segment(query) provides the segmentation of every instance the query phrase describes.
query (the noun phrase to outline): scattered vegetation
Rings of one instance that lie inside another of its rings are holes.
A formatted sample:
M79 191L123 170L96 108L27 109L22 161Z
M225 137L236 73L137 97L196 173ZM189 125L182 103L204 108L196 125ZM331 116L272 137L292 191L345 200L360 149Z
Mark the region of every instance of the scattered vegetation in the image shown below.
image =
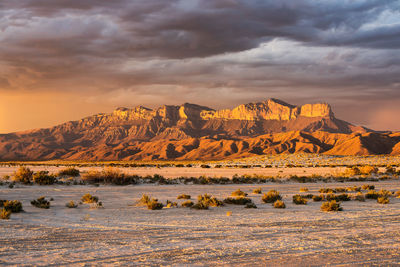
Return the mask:
M165 206L161 203L157 201L159 200L153 198L147 203L147 208L150 210L160 210Z
M23 211L23 207L21 202L17 200L10 200L12 201L6 200L0 200L0 207L4 208L4 209L13 213L18 213Z
M232 195L230 196L242 197L246 197L248 194L244 192L239 189L238 189L230 194Z
M278 200L281 200L282 198L279 193L278 191L274 190L270 190L268 193L263 195L262 200L265 203L273 203Z
M2 208L0 212L0 219L6 220L10 219L11 213L12 213L11 211L4 208Z
M280 200L276 200L274 203L274 208L277 208L282 209L286 208L286 206L284 202Z
M293 199L293 203L297 205L306 205L308 201L307 199L300 195L294 195L292 199Z
M36 200L32 200L31 203L31 205L36 206L34 207L45 209L49 209L50 207L50 202L48 200L47 201L43 195L42 197L40 197Z
M13 181L18 182L25 184L30 184L32 180L33 175L33 171L26 167L21 167L14 173L13 180Z
M33 174L33 182L40 185L51 185L55 183L56 183L57 179L56 178L54 175L50 175L48 171L40 171Z
M342 206L341 208L340 203L335 200L331 200L333 201L328 201L323 203L321 206L321 211L329 212L332 211L342 211Z
M81 174L80 173L79 169L77 169L73 167L68 167L70 168L66 168L59 171L57 175L60 176L64 176L77 177Z
M191 207L195 204L191 201L189 200L185 201L180 205L183 207Z
M191 196L186 194L180 194L182 195L178 195L177 199L191 199Z
M377 198L377 202L381 204L389 204L390 201L388 197L384 196L379 197Z
M261 194L262 193L262 189L261 188L257 188L253 190L253 193L256 194Z
M84 195L83 195L81 199L82 202L88 204L93 203L97 203L99 200L97 196L93 196L89 193L88 193Z
M69 208L77 208L78 207L78 203L77 205L74 201L71 200L70 202L66 203L66 207Z

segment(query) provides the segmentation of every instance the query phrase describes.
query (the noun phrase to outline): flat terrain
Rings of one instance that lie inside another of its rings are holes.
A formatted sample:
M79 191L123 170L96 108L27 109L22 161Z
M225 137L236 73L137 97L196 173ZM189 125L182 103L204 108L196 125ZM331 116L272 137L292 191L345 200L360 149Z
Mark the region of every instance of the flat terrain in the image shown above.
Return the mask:
M290 202L292 195L298 193L300 187L308 187L314 195L320 187L360 186L364 183L338 183L239 185L166 185L114 186L17 186L13 189L4 186L0 188L0 199L17 199L23 202L25 213L13 214L11 220L0 220L0 264L23 265L58 265L62 264L83 265L144 265L231 265L235 264L251 266L260 265L388 265L400 264L400 199L392 198L389 205L380 205L375 200L343 202L344 211L336 213L325 213L320 211L320 203L311 201L305 206L297 206ZM198 211L180 207L153 211L134 205L144 192L164 202L168 199L176 202L177 194L190 194L194 200L199 194L208 193L222 199L238 188L249 193L259 209L245 209L241 206L230 205ZM269 204L261 204L261 196L249 192L260 186L264 192L274 188L280 191L287 205L287 209L275 209ZM81 205L76 209L67 209L64 204L71 200L78 201L84 193L90 193L99 197L105 209L90 209L89 205ZM49 210L38 209L29 204L30 200L42 196L55 198ZM373 182L377 189L400 190L399 180ZM232 216L227 216L228 211L232 212Z

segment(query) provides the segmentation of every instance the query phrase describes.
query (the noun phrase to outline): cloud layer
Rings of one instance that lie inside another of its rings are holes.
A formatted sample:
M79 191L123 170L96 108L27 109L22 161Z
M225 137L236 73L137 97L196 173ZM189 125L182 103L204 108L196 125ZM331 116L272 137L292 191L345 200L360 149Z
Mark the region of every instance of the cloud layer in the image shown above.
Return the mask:
M386 103L400 102L400 1L382 0L285 1L233 0L208 1L204 0L159 0L137 1L122 0L104 1L2 0L0 4L0 92L7 94L20 94L22 101L27 93L78 94L88 102L110 106L157 105L162 103L177 104L184 102L194 102L215 107L229 107L235 104L273 97L280 98L298 104L320 100L332 103L339 114L356 123L371 124L377 117L364 112L367 106L370 113L378 113L380 107Z

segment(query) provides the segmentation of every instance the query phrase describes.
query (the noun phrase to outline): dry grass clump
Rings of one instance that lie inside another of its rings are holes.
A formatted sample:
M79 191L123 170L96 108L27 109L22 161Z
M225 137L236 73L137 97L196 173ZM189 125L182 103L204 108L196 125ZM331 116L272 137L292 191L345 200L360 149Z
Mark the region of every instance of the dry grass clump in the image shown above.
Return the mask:
M315 196L312 194L307 194L305 195L301 195L302 197L307 199L311 199Z
M198 200L199 204L200 202L212 207L216 207L223 206L224 204L222 201L213 196L206 194L202 195L200 195L198 196Z
M13 181L22 183L26 184L30 184L33 176L33 171L26 167L20 167L14 174L14 175L12 179Z
M248 203L245 205L245 208L252 208L257 209L257 206L252 202Z
M275 209L276 208L282 209L286 208L286 206L284 202L280 200L276 200L273 205Z
M339 194L341 195L337 195L336 198L337 201L350 201L351 199L350 195L348 194Z
M166 208L170 208L177 207L178 206L177 202L173 202L168 200L166 202Z
M263 195L262 200L265 203L273 203L278 200L281 200L282 198L279 192L275 190L270 190L268 193Z
M150 201L151 200L149 196L145 194L143 194L141 198L138 202L138 205L142 205L146 206Z
M35 173L34 173L32 177L33 182L40 185L51 185L57 182L57 180L55 176L54 175L50 175L48 171L39 171Z
M354 186L352 187L348 187L347 186L346 191L351 192L360 192L361 191L361 187Z
M69 208L77 208L78 207L78 203L77 205L74 201L71 200L70 202L66 203L66 207Z
M262 193L262 189L261 188L257 188L253 190L253 193L256 194L261 194Z
M306 205L308 201L308 200L300 195L294 195L292 199L293 199L293 203L297 205Z
M242 197L246 197L248 194L244 192L239 189L238 189L230 194L232 195L230 196Z
M388 197L384 196L380 197L377 198L377 203L384 204L389 204L390 201Z
M361 173L361 174L366 175L377 174L378 172L378 168L374 166L364 165L366 166L361 166L359 169Z
M380 197L387 197L392 196L392 192L384 189L381 189L378 193Z
M375 186L373 185L366 184L361 186L362 190L374 190L375 188Z
M319 202L323 200L324 198L324 196L322 195L316 195L314 196L313 196L312 200L315 202Z
M229 197L225 199L224 200L223 202L227 204L241 205L245 205L253 202L252 201L250 198L243 197L239 197L233 198L234 197Z
M80 173L79 169L74 168L72 167L68 167L70 168L66 168L61 170L56 174L59 176L64 176L77 177L81 174Z
M31 203L31 205L36 206L34 207L45 209L49 209L50 207L50 202L48 200L47 201L43 195L42 197L40 197L36 200L32 200Z
M332 211L342 211L342 207L340 207L340 203L335 200L331 200L333 201L324 202L321 206L321 211L329 212Z
M344 173L344 176L351 177L361 175L361 172L359 168L355 166L352 167L348 168L347 168Z
M191 196L186 194L180 194L182 195L178 195L177 198L178 199L191 199Z
M323 193L332 194L337 192L333 189L329 188L323 188L319 189L320 194L321 193Z
M10 219L11 215L12 212L9 210L4 209L6 208L2 208L0 212L0 219L6 220Z
M180 205L183 207L191 207L195 204L191 201L189 200L185 201Z
M302 189L301 187L299 191L302 192L307 192L310 190L308 188L304 187L302 187Z
M346 188L342 187L338 187L340 188L335 188L335 192L340 193L346 192L347 191Z
M88 193L84 195L83 195L81 199L82 202L88 204L93 203L97 203L99 199L97 196L93 196L89 193Z

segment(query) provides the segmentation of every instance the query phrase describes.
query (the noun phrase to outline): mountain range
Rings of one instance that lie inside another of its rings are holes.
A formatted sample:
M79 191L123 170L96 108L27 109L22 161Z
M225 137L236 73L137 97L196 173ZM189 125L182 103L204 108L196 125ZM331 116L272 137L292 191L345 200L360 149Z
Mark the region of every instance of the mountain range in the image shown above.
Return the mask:
M321 153L335 155L373 155L377 154L400 155L400 133L392 132L377 132L336 118L330 105L326 103L307 104L302 106L295 106L276 99L270 99L265 101L240 105L232 109L215 110L207 107L186 103L179 106L167 105L154 109L138 106L131 109L119 108L108 114L98 114L76 121L72 121L50 128L25 131L0 135L0 160L49 160L53 159L78 160L215 160L239 158L265 154L294 153Z

